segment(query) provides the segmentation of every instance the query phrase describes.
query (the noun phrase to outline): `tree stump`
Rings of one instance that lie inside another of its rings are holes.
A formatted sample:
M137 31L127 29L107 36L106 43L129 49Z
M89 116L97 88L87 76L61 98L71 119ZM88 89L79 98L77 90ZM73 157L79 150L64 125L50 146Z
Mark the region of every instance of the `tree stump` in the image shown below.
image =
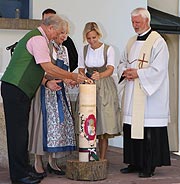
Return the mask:
M81 162L77 160L67 160L66 170L66 174L67 178L74 180L84 180L93 181L102 180L107 178L107 160L94 161L86 162Z

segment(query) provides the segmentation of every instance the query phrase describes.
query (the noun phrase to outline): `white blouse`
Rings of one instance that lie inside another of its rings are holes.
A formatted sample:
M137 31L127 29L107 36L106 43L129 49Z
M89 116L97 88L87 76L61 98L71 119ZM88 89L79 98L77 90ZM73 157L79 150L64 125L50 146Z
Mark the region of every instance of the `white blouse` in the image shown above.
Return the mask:
M99 67L103 66L105 61L104 60L104 44L102 44L102 46L96 49L92 49L90 45L88 45L87 53L85 61L84 60L84 55L83 50L84 52L84 47L82 48L80 53L78 55L78 68L85 68L85 64L84 64L85 62L88 67ZM115 66L115 54L114 50L112 46L109 46L108 50L107 51L107 65Z

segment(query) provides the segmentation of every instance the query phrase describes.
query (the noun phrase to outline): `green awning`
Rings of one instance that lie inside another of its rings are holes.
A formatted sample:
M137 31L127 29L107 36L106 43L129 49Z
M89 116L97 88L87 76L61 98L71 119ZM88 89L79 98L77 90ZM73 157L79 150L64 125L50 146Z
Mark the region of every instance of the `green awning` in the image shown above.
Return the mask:
M160 33L171 34L180 34L180 17L169 14L158 10L151 7L148 7L148 9L151 15L151 26L153 30L155 30Z

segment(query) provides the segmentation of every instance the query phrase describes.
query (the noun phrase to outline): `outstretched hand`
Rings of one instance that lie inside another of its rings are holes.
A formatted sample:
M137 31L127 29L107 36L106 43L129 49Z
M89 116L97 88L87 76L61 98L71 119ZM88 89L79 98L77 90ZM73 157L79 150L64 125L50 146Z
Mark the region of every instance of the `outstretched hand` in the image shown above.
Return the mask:
M78 83L82 83L86 80L86 76L83 75L78 73L72 73L72 76L73 80L77 82Z
M82 72L79 73L84 76L86 79L85 78L84 83L89 84L93 84L95 82L90 78L89 78Z
M78 83L85 83L92 84L93 82L93 80L89 78L83 73L82 72L80 73L72 73L73 75L74 82L75 81Z
M72 80L73 79L64 79L63 81L65 82L67 86L72 87L72 88L78 85L78 83L77 82Z

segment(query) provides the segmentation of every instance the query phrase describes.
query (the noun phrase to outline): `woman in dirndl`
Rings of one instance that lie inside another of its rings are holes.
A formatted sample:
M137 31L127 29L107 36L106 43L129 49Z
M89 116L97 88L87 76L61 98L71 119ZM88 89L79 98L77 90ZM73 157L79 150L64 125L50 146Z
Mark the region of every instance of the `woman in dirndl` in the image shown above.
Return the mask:
M47 172L59 175L63 175L66 173L57 165L57 158L61 158L69 154L76 149L76 143L75 136L74 123L71 110L70 100L68 92L68 87L66 83L73 85L73 82L69 80L61 81L62 80L57 80L60 90L51 90L51 84L57 79L54 79L49 76L45 75L44 80L46 80L45 85L41 85L37 92L35 97L32 102L29 124L29 152L35 155L35 160L33 169L37 174L41 174L44 178L46 175L45 168L43 167L42 156L48 153L48 157ZM67 38L68 26L66 21L66 32L61 32L56 40L52 41L49 45L52 62L56 65L65 70L68 70L69 62L67 50L65 46L62 46L62 42Z
M87 71L86 75L95 81L96 87L96 92L97 100L96 98L97 112L96 111L97 126L96 133L98 141L99 149L99 155L100 159L105 159L108 146L108 139L117 136L121 134L120 111L118 99L117 89L114 80L112 76L114 69L115 64L114 51L113 47L105 44L100 41L102 34L98 26L95 22L88 22L85 26L83 33L83 41L89 43L84 46L79 54L78 63L78 67L79 73L85 73L86 69Z

